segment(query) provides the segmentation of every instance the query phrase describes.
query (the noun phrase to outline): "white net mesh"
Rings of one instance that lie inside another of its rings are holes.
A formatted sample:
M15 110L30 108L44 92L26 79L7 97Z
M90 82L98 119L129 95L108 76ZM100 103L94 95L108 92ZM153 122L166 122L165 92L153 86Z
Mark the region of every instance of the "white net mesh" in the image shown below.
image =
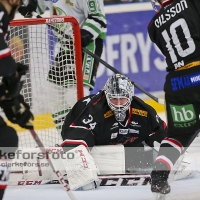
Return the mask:
M9 42L9 47L10 45L12 55L17 62L20 62L29 66L29 72L26 77L25 83L21 92L24 96L25 100L31 107L31 109L35 117L34 123L34 127L44 145L47 146L55 146L56 144L60 144L61 140L60 131L66 115L74 104L76 103L78 93L82 93L78 88L77 81L77 73L82 73L81 66L77 67L77 50L80 51L77 47L77 43L75 43L75 37L76 31L72 31L67 39L63 32L64 27L68 27L73 25L73 23L69 22L66 16L64 23L51 24L50 26L46 24L41 21L41 25L38 21L38 19L32 19L31 25L25 25L25 19L18 23L13 22L11 26L11 32ZM33 147L37 146L28 130L20 129L16 126L19 137L19 147ZM56 31L51 26L57 27ZM59 28L62 32L57 32ZM79 88L83 87L79 85Z

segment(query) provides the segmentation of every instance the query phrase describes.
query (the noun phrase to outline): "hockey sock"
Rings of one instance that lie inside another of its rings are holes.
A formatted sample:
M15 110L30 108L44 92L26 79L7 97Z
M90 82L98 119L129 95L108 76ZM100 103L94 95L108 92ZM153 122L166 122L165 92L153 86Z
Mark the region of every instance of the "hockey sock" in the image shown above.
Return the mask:
M155 180L156 179L166 180L165 181L169 178L168 177L170 172L166 164L165 164L161 162L155 162L154 169L153 169L151 174L151 178Z

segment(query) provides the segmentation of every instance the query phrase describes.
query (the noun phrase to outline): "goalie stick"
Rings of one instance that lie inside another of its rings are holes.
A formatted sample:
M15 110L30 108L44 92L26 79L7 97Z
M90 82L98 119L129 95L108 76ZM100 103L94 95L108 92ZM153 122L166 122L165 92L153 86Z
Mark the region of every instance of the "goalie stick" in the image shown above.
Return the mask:
M76 200L76 199L69 187L68 183L65 182L64 178L61 174L60 171L55 168L46 151L41 141L38 136L34 130L29 130L35 141L40 149L45 156L46 154L46 158L50 165L50 166L57 176L60 184L61 184L67 193L71 200Z
M143 175L125 174L115 174L113 175L99 175L98 177L99 179L98 186L139 186L146 186L150 184L150 175ZM61 183L57 180L15 180L17 181L12 181L10 185L22 186L23 185L42 185L55 184L59 184ZM21 171L17 171L19 172L11 172L11 174L18 174L22 177L23 172ZM65 182L68 183L68 182L65 178Z
M98 176L99 180L98 186L145 186L150 184L150 175L138 175L126 174L123 174L119 175L102 175ZM59 182L54 180L53 182L51 181L47 184L59 184Z
M118 70L113 67L99 57L87 49L82 47L82 49L83 51L97 60L109 69L115 73L121 74ZM142 92L158 103L160 104L164 104L164 100L162 99L160 99L152 95L152 94L145 90L134 82L132 81L131 81L134 86ZM61 35L64 35L65 39L69 39L69 36L64 33L64 32L60 30L56 27L52 25L48 24L47 25L55 31L63 34ZM37 18L43 18L35 12L31 12L33 13L31 14Z

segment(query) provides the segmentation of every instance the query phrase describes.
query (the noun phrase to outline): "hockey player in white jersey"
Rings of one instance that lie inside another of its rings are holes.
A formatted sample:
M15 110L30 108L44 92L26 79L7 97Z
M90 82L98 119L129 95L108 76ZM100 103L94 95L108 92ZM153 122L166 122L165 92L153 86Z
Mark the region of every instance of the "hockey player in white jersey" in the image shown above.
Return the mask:
M107 29L106 26L106 19L105 17L103 0L59 0L46 1L40 0L30 0L27 6L23 6L19 8L19 12L25 17L32 17L32 12L37 11L38 14L43 14L46 8L48 7L52 16L73 16L78 22L80 26L81 30L81 39L82 47L85 47L93 53L100 57L102 53L103 49L103 41L105 38ZM51 82L49 83L51 88L53 88L56 93L56 90L58 94L53 93L49 94L49 102L55 102L53 98L59 98L59 94L67 94L67 96L71 97L76 95L74 87L69 86L65 80L65 76L69 79L75 81L74 69L68 61L69 60L67 54L71 54L73 51L71 45L65 41L65 38L58 39L60 47L59 51L55 57L55 66L49 70L48 78ZM82 59L83 67L84 96L87 96L94 87L99 62L86 53L83 53ZM52 104L51 111L53 115L54 121L58 130L61 130L64 118L69 111L70 110L63 106L67 105L68 108L73 106L69 99L67 103L61 100L59 105ZM65 33L70 35L70 31L69 28L66 28ZM68 69L64 72L63 74L64 69Z

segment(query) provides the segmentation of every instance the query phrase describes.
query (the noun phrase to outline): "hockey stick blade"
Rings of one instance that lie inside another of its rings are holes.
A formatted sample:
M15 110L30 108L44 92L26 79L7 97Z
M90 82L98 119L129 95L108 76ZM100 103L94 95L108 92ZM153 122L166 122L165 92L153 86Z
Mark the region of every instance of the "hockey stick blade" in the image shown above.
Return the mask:
M109 69L115 73L121 74L118 70L113 67L99 57L95 54L94 54L90 51L87 49L82 47L82 49L83 51L97 60ZM150 93L142 88L134 82L132 80L132 83L135 87L148 96L155 101L160 104L164 104L164 100L162 99L160 99L154 96ZM63 35L65 39L69 39L69 36L64 33L64 32L60 30L56 27L52 25L47 25L55 31L58 32L62 33L62 35ZM37 18L41 18L43 17L39 15L35 12L31 12L33 13L31 14Z
M35 131L30 129L31 130L29 130L34 139L41 151L44 155L47 155L46 158L48 162L50 165L50 166L57 176L60 184L61 184L67 193L71 200L76 200L76 199L71 190L68 184L68 183L65 182L64 179L59 170L56 169L49 157L48 154L45 149L44 146L40 140L36 132Z

